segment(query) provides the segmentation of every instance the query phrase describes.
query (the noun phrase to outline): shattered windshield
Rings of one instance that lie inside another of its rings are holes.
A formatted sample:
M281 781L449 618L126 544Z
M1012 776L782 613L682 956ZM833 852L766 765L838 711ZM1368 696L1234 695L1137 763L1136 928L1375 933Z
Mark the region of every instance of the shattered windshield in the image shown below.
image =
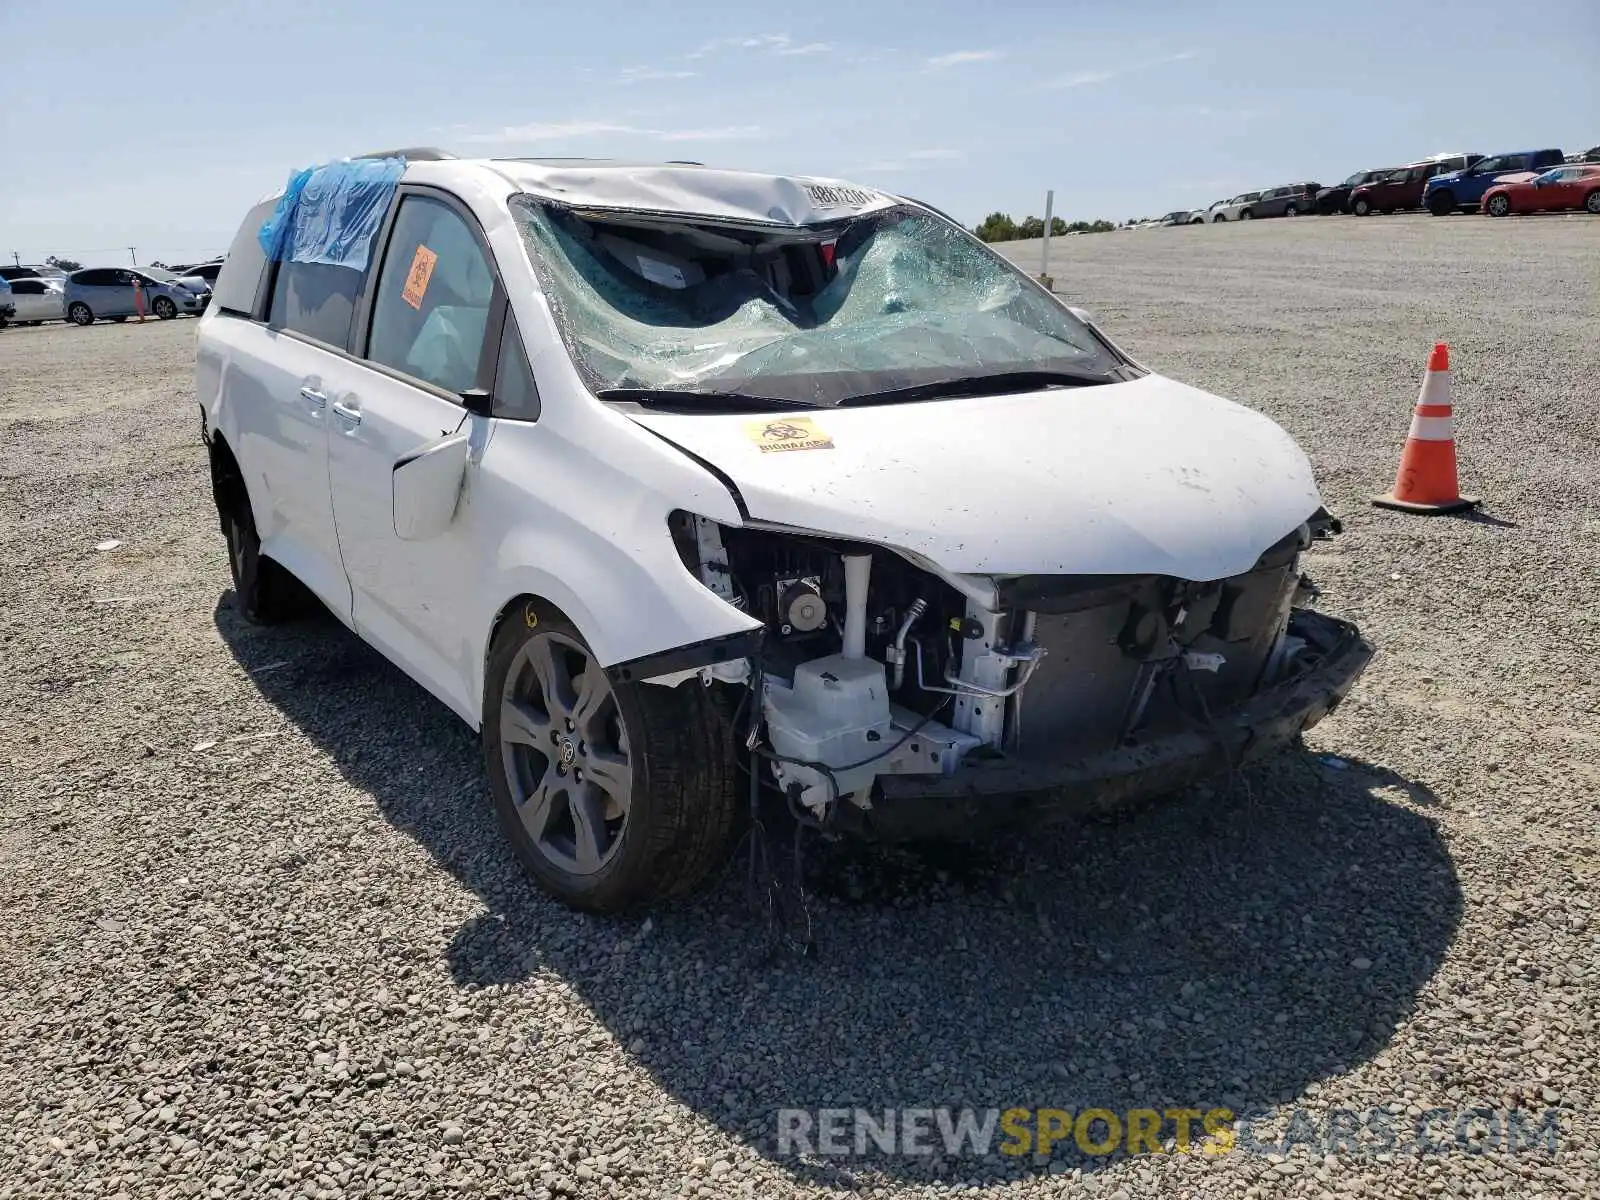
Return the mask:
M919 210L901 207L815 227L757 227L657 214L575 212L523 196L511 205L535 268L573 358L593 391L642 390L760 397L828 407L883 393L1024 372L1055 372L1106 382L1120 363L1081 322L1005 261L951 223Z

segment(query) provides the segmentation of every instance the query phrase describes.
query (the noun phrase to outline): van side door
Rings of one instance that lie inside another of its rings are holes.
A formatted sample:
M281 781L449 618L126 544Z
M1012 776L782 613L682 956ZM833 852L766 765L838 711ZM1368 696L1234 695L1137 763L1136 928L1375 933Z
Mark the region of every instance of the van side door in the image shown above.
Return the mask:
M493 433L493 419L468 414L461 393L478 387L491 392L506 304L486 239L467 206L438 189L402 184L380 250L375 248L370 282L352 345L352 355L329 379L329 475L339 549L351 584L354 628L470 723L478 723L482 698L473 692L480 632L462 621L482 571L481 548L455 510L469 507L472 472L468 456L480 456ZM396 494L415 479L402 473L409 464L453 438L459 467L444 483L465 490L448 492L442 518L424 533L397 528Z

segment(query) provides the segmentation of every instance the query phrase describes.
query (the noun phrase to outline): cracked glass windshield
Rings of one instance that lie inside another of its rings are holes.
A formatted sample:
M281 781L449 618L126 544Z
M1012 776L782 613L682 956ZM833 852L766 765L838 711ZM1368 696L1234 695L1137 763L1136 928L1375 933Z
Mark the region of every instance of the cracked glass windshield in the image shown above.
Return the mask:
M748 396L824 407L896 392L956 390L968 382L1027 373L1078 383L1108 382L1119 363L1077 319L996 254L950 223L914 209L893 209L825 226L771 229L653 215L577 213L523 196L513 201L513 212L570 352L594 392L674 393L732 405Z

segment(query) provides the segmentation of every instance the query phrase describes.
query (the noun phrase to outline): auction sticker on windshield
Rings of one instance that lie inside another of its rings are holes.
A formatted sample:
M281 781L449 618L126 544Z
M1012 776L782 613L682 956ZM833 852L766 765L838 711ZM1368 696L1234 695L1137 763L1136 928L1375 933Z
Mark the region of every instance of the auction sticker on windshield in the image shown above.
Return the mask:
M769 419L750 423L746 426L748 435L762 453L805 450L833 449L835 445L826 432L817 427L812 418L800 416Z

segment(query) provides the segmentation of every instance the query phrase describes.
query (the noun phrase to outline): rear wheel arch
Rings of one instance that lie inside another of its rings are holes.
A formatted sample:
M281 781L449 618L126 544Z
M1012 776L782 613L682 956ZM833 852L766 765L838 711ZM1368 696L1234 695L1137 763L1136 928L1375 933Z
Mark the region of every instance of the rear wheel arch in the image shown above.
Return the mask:
M234 453L221 432L212 434L207 444L213 497L219 516L223 517L237 509L240 503L249 505L249 496L243 472Z

